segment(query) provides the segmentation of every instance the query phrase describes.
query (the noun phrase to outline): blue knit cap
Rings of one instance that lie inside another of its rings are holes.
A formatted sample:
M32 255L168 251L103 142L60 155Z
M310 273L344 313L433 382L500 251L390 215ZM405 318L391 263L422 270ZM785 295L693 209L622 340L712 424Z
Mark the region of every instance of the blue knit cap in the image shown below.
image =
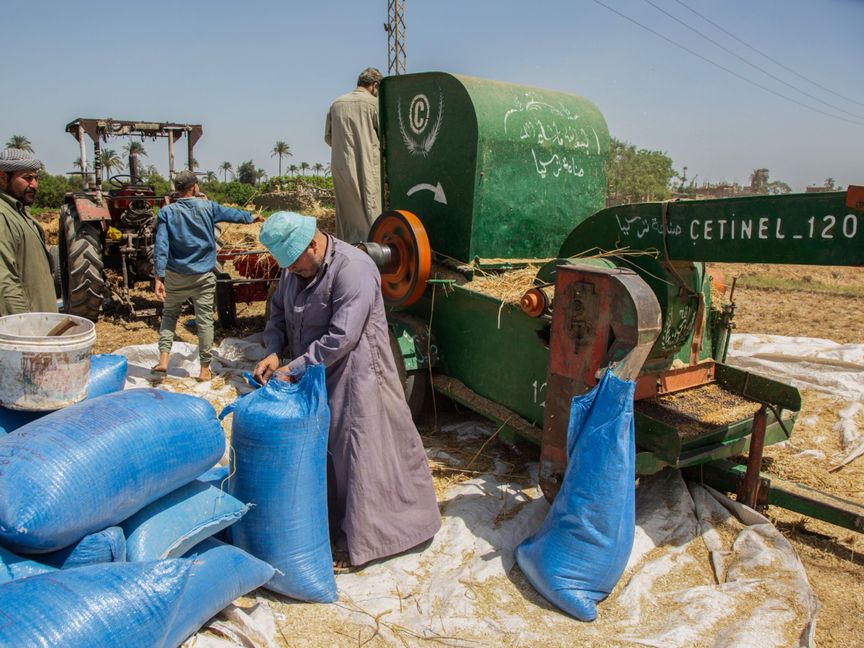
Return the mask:
M316 221L314 217L305 216L291 212L282 211L274 213L267 218L259 234L259 241L266 246L281 267L286 268L292 265L310 244L316 230Z

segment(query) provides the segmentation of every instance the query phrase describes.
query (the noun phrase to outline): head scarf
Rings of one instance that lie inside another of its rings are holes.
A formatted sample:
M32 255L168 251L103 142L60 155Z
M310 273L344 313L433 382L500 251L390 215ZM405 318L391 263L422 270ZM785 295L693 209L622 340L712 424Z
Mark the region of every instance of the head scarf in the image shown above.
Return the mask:
M40 160L36 159L32 153L21 149L12 148L8 148L0 152L0 171L9 172L41 170L44 166Z

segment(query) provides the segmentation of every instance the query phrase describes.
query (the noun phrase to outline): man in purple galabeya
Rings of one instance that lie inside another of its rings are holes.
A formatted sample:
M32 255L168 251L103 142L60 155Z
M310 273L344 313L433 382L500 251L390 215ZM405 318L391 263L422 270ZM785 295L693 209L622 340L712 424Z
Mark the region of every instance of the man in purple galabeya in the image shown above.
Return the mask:
M259 237L283 268L278 288L272 298L263 340L268 354L256 367L253 375L262 382L273 377L295 381L311 364L324 364L331 418L328 448L330 520L335 566L356 566L410 549L434 536L441 523L425 452L405 399L390 344L378 269L365 253L317 229L315 218L279 211L266 220Z

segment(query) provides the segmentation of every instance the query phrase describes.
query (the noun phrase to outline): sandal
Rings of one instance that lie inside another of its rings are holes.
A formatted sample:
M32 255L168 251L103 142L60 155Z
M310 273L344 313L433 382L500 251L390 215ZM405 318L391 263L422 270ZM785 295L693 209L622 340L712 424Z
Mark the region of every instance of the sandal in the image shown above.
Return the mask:
M335 550L332 552L333 562L333 571L335 575L352 573L358 570L360 568L350 563L350 558L348 552L343 550Z

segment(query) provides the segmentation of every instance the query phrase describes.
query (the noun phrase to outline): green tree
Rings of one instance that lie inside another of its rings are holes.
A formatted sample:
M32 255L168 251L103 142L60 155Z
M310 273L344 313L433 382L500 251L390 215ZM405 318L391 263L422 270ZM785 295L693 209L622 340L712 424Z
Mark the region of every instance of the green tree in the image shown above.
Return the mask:
M791 187L787 183L780 181L772 181L767 184L767 193L772 194L787 194L792 192Z
M81 191L80 179L77 177L68 178L63 175L51 175L42 170L38 172L39 185L34 204L35 207L56 209L62 206L67 192Z
M293 175L296 175L299 169L297 165L293 164L292 164L288 167L288 171Z
M644 149L637 149L634 145L612 138L610 145L610 157L607 167L607 206L625 203L668 199L670 195L670 182L678 175L672 166L672 160L663 152Z
M312 166L315 176L318 176L320 172L322 172L324 168L323 164L319 162L320 163L316 163Z
M210 170L208 170L204 176L204 181L207 182L214 182L218 180L218 176L217 175L214 171Z
M258 170L252 160L242 162L237 168L237 174L236 176L239 182L246 184L252 185L256 184L258 177Z
M300 170L301 170L303 175L305 176L306 174L306 170L310 169L310 165L306 162L301 162L299 166Z
M15 148L30 152L33 152L32 144L26 136L20 135L12 135L5 145L6 148Z
M271 153L271 157L278 156L278 175L282 176L282 157L290 157L293 155L290 150L290 146L284 141L277 141Z
M768 193L769 171L766 167L754 170L750 177L750 183L751 193L756 194L764 194Z
M103 149L100 154L100 160L103 172L103 177L98 179L101 180L114 175L113 171L123 169L124 163L115 150L111 149Z
M233 165L227 161L223 161L219 167L223 174L223 182L227 182L227 174L230 172L234 177L233 169Z

